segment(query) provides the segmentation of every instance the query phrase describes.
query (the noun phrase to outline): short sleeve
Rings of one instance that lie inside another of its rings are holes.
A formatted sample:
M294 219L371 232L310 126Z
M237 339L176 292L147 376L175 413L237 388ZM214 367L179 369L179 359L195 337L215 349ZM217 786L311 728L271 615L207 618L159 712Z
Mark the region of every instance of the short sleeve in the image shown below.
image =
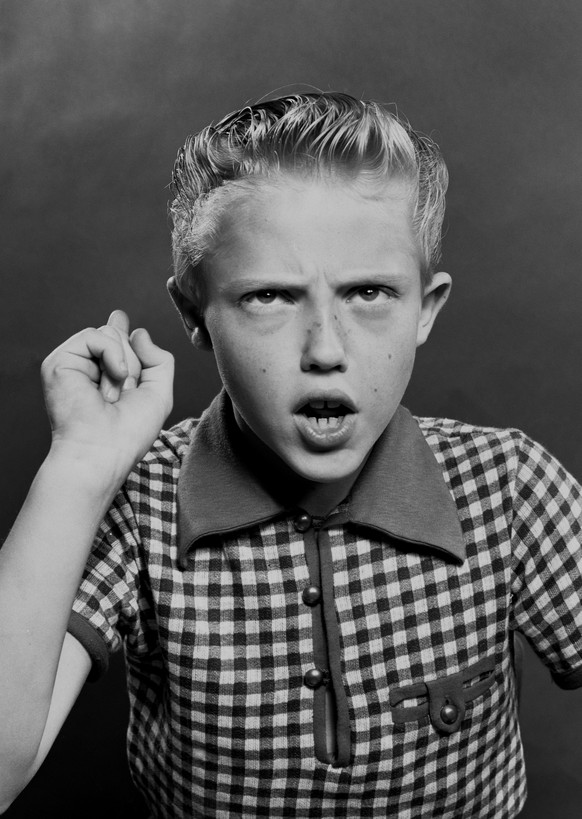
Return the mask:
M123 639L128 637L137 627L139 609L137 591L139 534L132 508L126 493L122 488L101 524L95 538L73 606L68 628L69 632L81 642L92 659L92 671L89 679L94 680L101 676L107 669L109 655L119 650Z
M538 655L548 667L556 684L563 688L582 687L582 491L580 486L561 464L539 445L524 436L520 449L513 501L512 551L512 589L513 601L511 626L524 634Z

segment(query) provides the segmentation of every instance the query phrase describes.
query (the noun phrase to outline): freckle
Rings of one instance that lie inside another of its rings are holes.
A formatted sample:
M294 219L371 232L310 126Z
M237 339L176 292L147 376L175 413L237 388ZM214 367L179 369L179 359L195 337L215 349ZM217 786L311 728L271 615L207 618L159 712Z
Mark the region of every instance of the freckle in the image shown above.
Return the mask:
M262 368L262 372L265 373L267 372L266 368Z
M390 360L392 359L392 354L388 354L389 361Z
M377 393L378 391L378 389L376 388L374 388L374 393Z

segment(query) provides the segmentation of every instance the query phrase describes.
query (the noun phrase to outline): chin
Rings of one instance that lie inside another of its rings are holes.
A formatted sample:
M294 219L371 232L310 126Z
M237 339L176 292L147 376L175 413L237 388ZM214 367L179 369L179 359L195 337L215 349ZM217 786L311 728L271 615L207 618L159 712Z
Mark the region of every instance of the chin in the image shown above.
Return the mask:
M358 470L362 459L356 463L356 458L346 457L344 453L318 453L300 461L299 463L287 463L290 468L303 479L318 483L331 483L348 478Z

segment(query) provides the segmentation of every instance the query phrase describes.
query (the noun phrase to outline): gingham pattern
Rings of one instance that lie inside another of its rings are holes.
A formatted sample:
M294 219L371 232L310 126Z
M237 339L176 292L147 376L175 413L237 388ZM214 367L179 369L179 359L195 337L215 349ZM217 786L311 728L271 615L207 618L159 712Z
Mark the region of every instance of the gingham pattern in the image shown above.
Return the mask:
M525 798L524 764L517 719L515 680L511 662L510 633L515 627L525 634L557 679L576 683L582 664L582 554L579 535L581 517L580 488L552 457L518 431L485 429L440 419L418 419L455 500L466 541L467 557L462 566L427 550L414 550L388 538L370 539L346 524L322 531L332 555L335 599L341 644L341 666L351 725L351 760L346 768L334 768L315 759L313 729L313 692L303 684L303 674L313 666L312 612L300 599L309 579L302 535L295 531L290 517L193 549L186 572L177 567L176 482L194 422L190 419L162 435L152 451L130 477L101 528L74 608L97 630L112 652L125 642L131 710L128 744L131 772L156 817L397 817L504 818L517 816ZM397 724L389 697L397 689L462 671L482 658L495 658L493 686L469 704L461 728L448 735L436 730L428 716Z

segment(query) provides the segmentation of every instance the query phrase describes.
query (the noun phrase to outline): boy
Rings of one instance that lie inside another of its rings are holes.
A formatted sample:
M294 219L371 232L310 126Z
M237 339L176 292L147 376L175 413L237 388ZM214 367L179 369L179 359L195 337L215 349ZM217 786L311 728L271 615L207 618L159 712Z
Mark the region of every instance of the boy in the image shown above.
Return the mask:
M447 173L437 147L375 104L332 93L291 96L244 108L187 141L174 167L174 276L168 287L194 344L213 351L225 388L198 422L189 419L156 438L170 407L171 359L140 329L128 337L128 318L117 312L101 330L86 330L66 342L42 365L54 443L0 557L0 618L2 633L0 787L2 805L7 806L37 769L85 679L103 672L110 652L125 644L131 709L128 748L132 776L156 817L295 816L514 817L526 798L512 651L512 631L523 631L565 689L582 685L580 489L555 460L518 431L485 429L442 419L413 419L400 405L415 359L450 291L450 276L437 270Z

